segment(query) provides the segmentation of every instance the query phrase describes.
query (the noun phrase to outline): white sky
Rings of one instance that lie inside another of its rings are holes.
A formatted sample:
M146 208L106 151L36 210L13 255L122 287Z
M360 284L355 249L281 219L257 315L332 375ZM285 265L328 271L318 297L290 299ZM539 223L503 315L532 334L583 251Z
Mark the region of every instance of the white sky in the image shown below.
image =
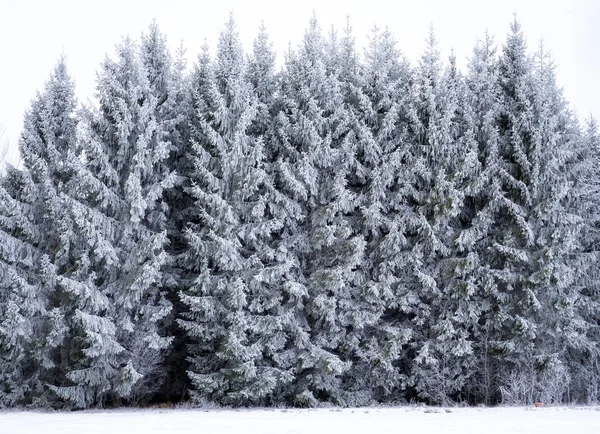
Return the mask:
M234 11L246 50L250 50L259 25L263 20L281 58L290 41L295 47L299 42L314 10L324 31L333 24L342 29L349 14L359 44L363 46L366 36L374 25L388 26L395 36L402 51L414 62L420 55L429 24L433 22L444 58L453 48L461 66L465 65L476 38L487 29L494 35L499 47L503 42L515 10L523 26L530 50L536 49L542 36L558 67L557 75L566 97L582 118L592 113L600 117L600 60L596 45L600 38L600 1L588 0L504 0L500 1L468 0L370 0L354 1L300 0L295 2L259 0L250 1L234 0L187 1L181 0L50 0L0 0L0 123L5 129L4 138L9 144L8 160L14 163L18 160L17 144L24 113L37 90L41 89L54 64L62 53L66 54L70 72L75 80L80 102L93 97L96 71L107 53L112 54L115 45L126 34L137 39L155 17L173 49L182 41L187 49L189 64L194 63L204 39L214 48L220 30L230 11Z

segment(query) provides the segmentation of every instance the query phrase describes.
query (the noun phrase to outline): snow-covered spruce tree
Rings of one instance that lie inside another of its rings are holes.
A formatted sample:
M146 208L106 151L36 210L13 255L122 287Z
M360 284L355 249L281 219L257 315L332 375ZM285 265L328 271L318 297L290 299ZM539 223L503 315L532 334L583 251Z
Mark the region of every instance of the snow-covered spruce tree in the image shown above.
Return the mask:
M272 111L276 95L276 91L278 83L278 77L275 69L276 65L276 54L266 28L262 23L258 34L253 43L253 52L249 59L247 70L248 79L253 87L253 91L258 100L257 104L257 113L251 128L252 134L262 138L266 142L265 137L269 134L272 122ZM263 146L268 146L265 142Z
M318 401L308 388L306 376L314 366L314 359L320 350L312 344L306 309L308 301L308 290L306 274L306 257L309 253L310 245L307 226L309 213L307 209L307 203L309 196L314 189L314 174L311 163L306 155L308 142L298 143L298 135L302 129L298 122L303 119L302 114L308 107L299 103L295 96L300 90L300 84L298 64L298 55L290 49L286 54L285 66L277 78L271 100L271 119L264 138L267 165L266 169L273 184L273 201L270 208L271 213L282 222L282 227L273 238L273 247L276 247L280 259L287 267L280 290L282 295L282 309L287 318L288 341L276 357L277 363L292 375L292 382L277 393L286 403L299 406L314 406ZM263 93L257 88L259 101L263 100ZM253 83L258 83L257 78L251 79ZM260 57L255 54L254 62ZM259 120L261 111L259 106ZM309 130L308 120L306 125Z
M365 142L359 150L357 159L364 168L365 184L360 196L361 230L366 241L367 263L366 292L371 295L373 314L379 316L379 321L362 340L363 352L360 358L369 364L367 381L374 397L379 400L386 399L397 400L406 389L408 376L406 346L412 335L409 313L416 300L400 283L399 275L408 266L402 219L407 215L402 187L406 182L405 173L408 148L408 127L412 114L408 109L412 91L411 69L397 48L391 33L374 28L365 51L364 77L362 87L367 100L359 102L359 114L372 136L372 141L366 136Z
M462 145L466 154L460 180L464 197L461 213L455 227L456 231L454 243L455 255L461 259L456 262L454 270L455 285L462 285L469 303L469 310L477 324L472 330L473 350L475 360L474 373L464 390L470 400L490 404L500 399L497 395L498 388L494 374L498 366L498 358L493 356L503 348L495 346L494 331L500 326L490 307L500 301L497 286L487 269L488 252L493 241L489 235L492 231L495 220L494 213L501 195L500 177L499 132L496 123L501 107L497 56L492 37L486 33L484 39L477 41L470 59L466 79L464 116L466 125Z
M48 260L37 248L41 235L39 220L35 218L34 211L39 210L39 190L27 173L8 166L2 177L0 187L0 301L0 407L8 407L20 404L28 404L44 390L40 378L41 362L38 349L42 342L42 326L46 311L46 303L53 279L53 270Z
M445 403L461 389L469 374L469 356L472 351L468 335L469 319L462 296L445 271L453 268L453 255L454 222L461 212L463 193L459 188L457 174L465 155L459 151L459 138L463 136L464 124L460 96L464 84L452 60L447 72L443 72L436 39L431 28L425 52L415 73L414 97L411 103L415 116L410 126L411 142L406 169L407 185L403 186L405 201L409 207L404 217L403 234L408 243L408 267L403 272L402 283L411 295L418 300L412 313L411 322L414 326L413 341L410 346L415 353L410 377L420 396L437 403Z
M368 104L368 100L361 87L362 73L351 25L348 19L341 38L333 27L325 42L324 53L326 73L338 82L339 104L343 105L343 127L338 130L345 135L340 145L340 157L344 168L345 188L350 195L345 201L349 201L340 217L345 225L354 245L351 251L337 253L342 258L349 253L356 258L361 258L359 266L351 265L352 277L346 284L352 289L343 291L344 297L339 306L339 315L345 327L345 334L337 352L353 365L341 375L339 402L349 406L365 405L371 402L372 395L369 380L370 364L362 347L364 336L373 332L370 328L378 319L379 308L378 299L368 290L367 285L370 268L366 262L364 239L361 229L362 218L359 207L360 194L366 183L366 170L357 158L361 149L371 147L373 140L372 135L360 115L360 104ZM334 201L333 206L340 207Z
M275 72L275 55L265 30L262 26L255 42L248 73L258 99L257 115L250 129L252 136L259 137L263 142L266 161L265 168L271 183L269 213L276 221L281 222L281 227L273 233L269 244L275 256L268 263L270 296L279 300L278 327L277 337L280 343L269 350L269 356L281 371L279 384L273 395L272 402L299 405L309 405L313 403L308 396L298 392L293 383L301 369L301 359L311 346L306 318L305 306L308 291L304 285L305 279L301 265L302 256L306 251L298 246L305 246L305 233L302 225L306 215L302 208L304 194L296 167L298 154L290 145L288 135L288 116L293 104L286 91L292 84L285 68L282 79ZM291 62L294 57L290 53L286 61Z
M341 401L346 405L363 405L380 399L398 384L390 383L389 375L395 377L399 372L390 362L396 357L403 338L392 327L380 334L380 319L392 294L378 282L373 280L373 263L370 254L378 241L384 224L386 190L393 179L393 169L387 165L386 157L374 134L379 128L378 124L387 114L393 125L397 118L401 122L397 90L406 84L406 65L401 62L390 32L380 33L376 28L371 37L367 57L371 62L366 68L359 62L351 27L348 21L340 40L333 31L326 43L326 63L328 72L338 80L343 100L346 135L343 144L343 163L346 168L346 188L353 196L352 206L342 215L353 235L355 244L363 251L355 250L361 262L352 272L351 288L339 311L346 324L346 334L341 346L341 353L352 365L341 377ZM388 137L382 135L381 140L384 144ZM380 104L375 114L374 104ZM388 114L389 104L395 104Z
M68 161L74 172L73 180L69 184L69 190L63 196L70 223L62 243L69 246L70 267L64 269L57 277L57 291L56 298L59 302L59 315L56 322L61 326L56 334L57 345L56 360L56 369L49 381L50 388L63 403L81 408L103 405L104 400L111 392L111 384L118 370L117 356L123 349L116 341L116 327L110 315L112 311L111 301L101 290L101 281L97 281L94 266L100 268L99 262L108 266L117 263L116 252L106 233L115 229L114 221L104 215L94 206L83 204L76 198L87 188L84 175L88 175L88 183L92 184L96 180L85 170L78 153L75 159ZM116 199L105 192L114 204Z
M127 38L117 48L117 60L106 59L98 75L97 94L100 105L99 111L91 107L82 110L78 143L80 156L72 161L75 174L70 184L69 199L74 225L71 242L79 259L68 275L70 282L63 282L65 292L71 295L70 310L65 319L71 340L68 350L71 358L64 377L56 382L53 390L62 398L79 407L98 406L130 397L138 381L148 378L154 381L160 370L160 356L171 340L161 334L161 320L170 312L171 306L164 296L162 268L168 260L165 250L166 232L161 227L165 220L163 198L164 190L173 184L173 176L162 164L169 156L170 144L164 140L165 134L158 115L163 100L153 92L135 43Z
M349 181L355 166L356 136L352 130L351 114L346 103L335 60L327 62L326 46L315 18L313 18L296 55L288 60L284 77L284 91L290 105L281 121L285 123L285 138L292 154L288 161L294 165L293 169L302 189L301 203L307 217L298 233L301 237L294 249L298 252L306 281L307 294L306 317L310 331L311 346L300 357L295 403L299 405L313 405L319 401L330 401L342 404L354 401L353 393L345 397L341 375L351 367L356 338L350 333L361 328L361 314L357 299L362 296L354 291L359 274L357 270L362 264L364 242L361 234L356 234L351 223L357 209L356 195L349 187Z
M38 93L25 117L24 128L18 145L25 170L9 168L3 180L4 208L2 213L6 234L21 245L18 255L12 258L10 253L15 243L6 242L4 278L8 279L5 324L5 332L11 331L12 362L5 365L9 369L19 366L18 370L28 373L21 380L22 384L18 387L12 383L13 396L20 394L19 404L30 403L44 405L42 397L46 393L45 383L51 381L60 361L56 356L56 348L61 341L63 332L60 293L56 287L56 273L68 266L69 258L68 246L63 243L68 229L68 220L63 201L61 196L70 177L70 171L66 162L72 156L75 140L76 122L74 118L75 101L74 86L67 72L64 57L55 67L42 92ZM11 306L16 299L21 302ZM20 344L22 352L17 351Z
M561 354L552 335L558 330L564 341L568 330L574 341L568 344L576 345L580 334L574 322L574 311L570 306L574 301L572 292L573 276L568 263L576 237L576 217L567 213L563 206L569 188L564 169L572 144L572 120L554 83L552 70L542 63L543 54L535 66L527 55L525 42L520 26L515 17L501 56L499 74L502 108L497 120L500 136L500 167L501 195L496 200L495 226L491 238L493 242L488 262L489 270L499 293L498 304L493 307L498 324L496 344L501 349L502 363L501 375L503 400L529 404L538 398L559 402L564 398L557 388L562 387L567 380ZM555 383L556 387L545 385L548 381ZM549 375L558 377L548 380Z
M568 204L571 209L575 209L581 220L577 256L577 261L572 265L577 273L575 284L578 292L578 299L575 306L578 314L586 328L589 346L570 350L569 370L572 380L570 387L570 394L573 401L589 404L597 404L600 400L600 354L598 348L600 337L597 326L600 315L600 289L597 284L600 280L598 262L599 254L598 250L600 219L599 209L600 197L600 137L597 121L593 118L589 118L580 138L569 173L571 181L571 191Z
M577 157L579 133L576 123L555 81L554 66L547 51L541 45L534 57L533 82L533 93L534 133L531 146L533 172L537 178L531 187L532 208L530 214L535 236L533 272L528 278L528 283L536 289L536 297L541 307L536 313L535 319L539 326L535 355L538 385L535 399L558 403L571 398L567 396L571 375L569 369L579 364L578 357L572 358L572 353L587 352L596 345L586 338L590 324L581 317L578 306L581 300L577 280L580 266L579 245L584 222L574 206L570 203L573 190L570 173Z
M283 229L283 220L276 214L279 201L275 196L271 180L265 169L265 154L260 123L257 118L259 102L248 74L248 67L234 21L231 16L220 36L216 60L211 60L205 48L192 78L193 106L195 111L191 123L192 149L188 192L195 201L191 210L186 232L187 247L180 259L185 275L181 298L186 308L181 324L190 337L189 354L193 398L198 402L207 401L236 405L262 405L273 403L283 384L290 383L293 366L282 354L288 345L291 315L281 309L286 300L284 276L293 265L288 261L284 247L272 241ZM263 57L255 56L254 66L267 71L271 68L268 53L262 52ZM264 37L255 45L258 52L269 48ZM263 101L268 101L268 93L263 93Z
M187 387L185 334L176 321L177 315L182 309L178 294L180 270L175 261L176 256L181 252L183 242L181 233L185 218L184 211L189 202L182 190L183 178L178 174L185 168L178 166L183 163L188 137L188 125L190 113L190 97L187 85L185 51L181 46L173 59L168 49L166 38L155 21L150 26L147 33L142 35L140 46L140 57L152 94L156 99L156 121L160 127L157 131L157 139L167 144L168 156L158 163L156 170L157 179L171 177L174 185L163 193L163 196L155 211L152 225L155 231L167 231L168 243L165 248L169 255L169 259L162 268L166 297L174 307L168 317L163 321L165 335L174 338L165 360L155 352L155 364L163 362L163 369L157 365L153 367L154 378L147 376L136 385L136 394L144 396L161 386L159 399L179 400Z
M500 109L496 114L495 123L498 133L498 144L496 149L494 129L487 133L491 139L486 154L488 169L495 171L487 189L488 193L487 203L474 221L473 228L462 235L460 243L473 243L481 234L485 243L481 245L479 260L484 266L484 272L489 280L483 285L488 296L490 315L486 315L480 322L486 333L486 342L491 343L491 352L497 361L498 370L492 383L498 386L509 381L510 365L532 353L535 325L531 320L531 314L536 297L524 282L531 271L530 249L533 245L534 237L528 214L531 201L529 189L532 179L529 147L532 113L531 64L526 52L525 42L519 24L514 20L499 62L498 77ZM497 152L497 158L490 153Z
M486 341L491 343L491 353L497 358L499 370L494 372L495 378L492 384L507 380L509 365L520 358L533 338L535 325L528 319L533 299L531 291L523 284L530 269L530 259L528 251L534 241L532 229L527 217L530 200L528 186L531 180L530 165L527 152L527 143L531 134L531 65L526 52L525 42L519 24L514 20L499 62L498 77L500 109L494 113L491 105L487 116L495 115L494 123L498 133L498 140L496 145L496 131L490 128L483 132L490 142L479 144L484 149L487 169L493 171L487 190L487 197L482 211L478 213L471 229L463 234L458 242L464 245L476 243L481 236L479 260L483 265L487 281L483 286L489 302L490 315L486 315L480 322L486 333Z

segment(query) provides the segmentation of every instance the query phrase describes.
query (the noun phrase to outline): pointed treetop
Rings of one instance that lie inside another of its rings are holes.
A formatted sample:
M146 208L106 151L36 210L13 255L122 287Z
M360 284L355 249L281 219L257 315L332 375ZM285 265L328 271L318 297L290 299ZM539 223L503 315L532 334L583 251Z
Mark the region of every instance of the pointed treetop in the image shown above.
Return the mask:
M151 23L147 34L143 33L141 39L141 59L145 67L148 80L155 91L162 96L165 92L165 87L169 79L171 64L171 57L167 45L166 36L161 32L155 18Z
M551 51L547 50L545 46L544 38L542 37L539 42L538 49L534 56L536 66L540 69L549 69L554 70L555 68L554 62L553 60Z
M600 138L598 128L598 123L595 117L590 114L590 116L586 122L586 127L585 131L588 144L596 151L600 151Z
M437 46L437 39L435 29L433 22L430 22L428 26L428 33L426 39L426 43L427 49L435 49Z
M471 57L469 58L468 67L467 81L472 81L482 76L488 76L491 74L495 74L497 64L496 53L497 51L494 43L494 39L486 29L483 39L478 38L473 48Z
M451 69L456 70L456 55L453 48L451 48L449 58L449 65Z
M62 53L53 69L53 73L50 78L50 80L65 81L71 82L71 79L69 75L67 66L66 55Z
M474 49L474 55L480 54L483 60L489 60L495 56L496 52L495 39L486 28L486 30L484 34L484 38L481 40L478 39Z
M421 65L432 66L439 61L439 56L440 56L438 44L433 23L430 23L428 30L428 34L426 38L426 42L425 51L421 58Z
M201 47L200 54L199 52L197 62L194 68L195 70L195 75L203 76L207 75L209 70L212 66L211 65L212 59L210 53L210 49L207 40L205 39Z
M420 62L420 66L422 77L430 81L431 85L435 86L439 77L441 68L440 54L438 46L438 42L435 35L433 24L430 23L428 35L426 39L426 44L425 51L421 57Z
M220 34L217 50L217 56L218 70L221 77L226 80L230 77L238 77L244 73L245 63L245 58L240 37L233 12L231 12L223 30Z
M310 20L310 24L309 28L311 31L319 28L318 19L317 13L315 9L313 9Z
M398 49L396 41L393 35L387 27L382 31L375 25L368 39L368 44L364 52L365 60L365 70L368 76L384 78L384 81L397 79L401 76L404 62L401 51Z
M258 33L253 43L253 52L254 60L259 63L270 64L274 64L276 55L273 48L273 42L270 40L267 29L264 23L265 22L261 22Z
M186 70L187 66L187 57L186 55L187 51L184 45L183 41L181 41L176 50L175 53L174 70L182 74Z
M273 48L273 44L269 38L265 25L262 22L258 34L254 41L252 57L249 64L249 74L250 80L255 88L260 101L266 102L273 92L275 72L276 53Z
M142 33L142 39L153 41L162 41L166 40L165 35L161 32L158 24L156 18L153 19L148 27L148 33Z
M201 48L200 52L198 56L199 60L202 60L201 64L202 63L208 63L208 62L211 58L210 52L210 48L208 42L209 41L205 38L201 47Z
M310 23L308 28L305 32L303 43L303 49L304 53L309 59L314 60L313 57L319 53L322 47L322 41L321 30L317 20L316 14L313 10L313 14L310 20Z
M520 23L517 19L517 14L515 13L513 17L513 20L510 25L510 32L508 33L506 43L504 47L504 52L506 56L511 55L511 53L514 57L519 56L525 56L526 50L526 41Z
M35 162L40 159L50 166L55 167L64 163L65 154L74 144L76 121L73 116L76 106L75 87L67 69L65 56L63 54L59 59L46 82L42 91L38 93L25 117L24 126L19 142L19 150L25 166L30 170L39 165Z
M513 20L511 21L510 28L512 33L516 35L517 34L522 34L521 25L518 19L518 15L516 9L513 13Z
M70 109L71 111L75 109L75 87L74 82L68 71L66 60L66 56L62 54L56 64L50 76L45 85L44 92L48 94L55 94L53 98L58 98L62 99L64 103L71 105Z
M116 45L116 60L107 55L100 69L97 73L96 88L96 96L102 108L111 107L115 108L115 98L121 98L125 95L123 89L131 90L136 86L139 79L141 79L139 58L137 54L137 47L134 41L130 37L122 38L122 42Z
M526 41L515 13L513 22L511 24L511 30L508 35L502 51L502 55L500 59L500 79L505 92L510 98L517 98L517 94L527 78L531 67L529 58L527 52Z
M356 51L355 39L352 26L350 22L350 17L347 15L346 27L345 25L343 36L341 39L341 56L343 73L351 77L357 75L358 63L358 55Z

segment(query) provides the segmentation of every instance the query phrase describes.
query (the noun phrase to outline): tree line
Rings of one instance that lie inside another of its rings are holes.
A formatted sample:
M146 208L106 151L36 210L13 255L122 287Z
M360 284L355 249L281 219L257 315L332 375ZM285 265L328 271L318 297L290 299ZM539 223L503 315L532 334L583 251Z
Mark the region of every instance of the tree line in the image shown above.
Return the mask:
M280 69L266 29L261 27L250 54L244 52L232 17L220 34L214 57L206 45L191 68L187 68L183 49L172 55L156 22L138 40L124 39L98 69L95 102L79 106L65 60L61 59L26 113L19 143L22 167L7 166L0 179L0 406L83 408L176 401L237 406L347 406L424 401L433 404L598 403L600 399L600 279L598 275L600 156L598 126L593 118L581 126L556 84L554 63L543 45L531 54L516 17L500 48L489 34L476 42L464 73L457 68L455 57L442 58L432 29L415 66L406 60L389 30L373 29L364 50L357 50L351 26L324 34L313 17L298 48L289 50Z

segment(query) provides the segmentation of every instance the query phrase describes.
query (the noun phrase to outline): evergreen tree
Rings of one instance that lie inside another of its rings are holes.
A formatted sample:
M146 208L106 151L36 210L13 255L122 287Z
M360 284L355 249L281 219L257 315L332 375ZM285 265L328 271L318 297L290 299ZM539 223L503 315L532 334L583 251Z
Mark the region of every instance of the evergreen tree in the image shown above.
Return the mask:
M433 29L430 29L426 49L416 72L415 91L412 107L416 116L411 126L412 140L408 161L410 167L407 171L409 185L404 197L410 208L404 226L404 234L409 244L408 270L404 272L408 291L419 300L412 313L412 321L420 326L414 335L415 341L411 346L416 353L412 370L412 378L420 395L437 403L446 403L451 395L462 389L469 366L465 356L471 353L468 331L463 328L464 312L454 286L448 282L444 267L452 266L451 258L454 233L453 223L462 208L463 192L459 189L456 174L465 155L459 152L458 140L463 134L462 109L460 99L462 80L451 57L450 66L444 75Z
M10 300L22 300L17 304L8 308L6 320L13 324L11 344L14 357L29 373L18 390L13 384L14 392L28 388L27 395L21 391L23 402L35 402L42 404L41 398L45 391L44 384L53 379L54 372L60 362L57 357L56 350L62 338L63 329L60 296L56 286L56 275L69 265L69 249L63 242L69 230L69 226L62 196L71 175L67 162L73 155L76 122L74 118L75 100L73 84L67 72L64 57L55 67L42 92L37 95L25 117L24 128L19 144L25 170L9 169L4 179L5 207L4 214L7 234L22 244L21 250L22 262L11 258L8 250L6 275L13 283L6 293ZM20 338L23 346L19 351L18 334L26 331L27 335ZM24 317L18 322L19 314Z
M322 86L325 75L325 66L323 60L323 46L316 19L312 19L310 29L305 33L304 45L300 47L300 53L288 51L273 109L274 116L271 136L268 141L267 154L277 195L278 206L275 211L284 224L281 234L282 247L286 252L286 262L291 265L284 288L289 298L287 306L293 319L293 338L296 345L283 353L287 364L294 369L295 381L285 397L293 404L300 406L314 406L321 397L315 396L314 382L319 380L320 369L327 366L327 352L314 343L309 315L309 305L314 299L310 291L308 263L312 245L310 238L311 219L310 202L316 195L318 176L310 149L320 144L322 130L315 123L322 121L321 108L314 95L316 83L313 79L316 75Z
M498 388L494 373L497 368L496 354L503 349L495 343L495 331L500 325L494 318L492 304L500 302L496 284L487 269L492 238L488 235L492 233L495 222L495 210L501 196L499 171L501 166L499 151L499 131L496 121L501 109L500 91L498 79L498 65L493 39L486 33L484 40L478 40L469 63L465 92L466 96L465 117L466 127L464 144L468 153L462 173L463 178L464 204L456 229L455 249L458 259L454 273L455 284L462 285L470 298L469 308L477 323L472 332L476 365L467 390L470 395L488 404L497 399Z
M298 55L290 49L287 54L284 68L276 78L272 94L263 93L258 89L259 104L267 94L270 101L270 124L264 134L266 169L273 185L273 193L270 211L274 217L280 221L282 226L271 240L278 253L278 258L284 265L285 272L280 274L281 304L286 321L287 341L276 356L277 363L288 373L287 381L291 383L277 392L279 399L290 404L300 406L314 406L318 400L308 388L309 379L305 378L315 369L313 360L318 350L311 341L310 327L307 316L307 307L309 296L305 266L310 246L307 224L309 213L306 206L310 192L314 187L313 170L306 154L307 142L299 143L297 135L301 132L298 120L307 108L296 100L296 92L300 92L299 85ZM264 45L256 44L254 62L271 57L258 54L264 49ZM270 63L264 62L262 69L273 67ZM250 78L255 83L259 82L254 78ZM306 96L308 89L302 90ZM259 121L261 111L259 106Z
M533 241L532 229L526 215L529 199L528 185L531 179L530 165L526 148L531 133L527 128L530 124L531 111L530 64L520 25L514 20L499 62L498 83L500 105L495 120L498 133L497 145L494 130L484 131L491 141L486 145L486 164L495 170L491 184L487 188L489 198L483 212L476 220L472 230L464 234L460 242L473 243L482 231L485 236L486 245L479 259L484 266L484 272L490 280L484 287L490 304L491 315L486 317L484 326L489 337L492 352L499 357L498 365L505 369L522 356L533 337L534 324L529 320L529 309L533 305L526 300L533 301L531 293L523 284L529 265L528 248ZM508 381L508 373L495 372L494 384Z
M352 220L356 214L357 197L350 187L349 182L355 166L356 136L352 130L352 118L345 99L337 63L336 42L333 33L328 48L321 34L317 21L313 17L298 54L289 58L283 80L288 106L284 118L280 118L285 127L284 147L286 163L291 163L296 181L295 190L287 194L300 202L306 218L299 227L297 244L293 246L298 255L305 279L304 284L307 291L306 318L310 333L310 345L300 356L300 364L296 403L300 405L313 405L322 399L340 403L351 402L355 399L344 394L341 375L351 367L357 336L353 333L362 327L361 311L356 301L361 297L352 290L359 277L358 268L362 264L364 245L363 236L354 232Z
M317 369L311 378L313 390L327 398L346 405L348 398L354 403L353 397L345 397L339 374L351 366L357 336L354 332L362 328L360 307L357 303L360 297L354 290L360 276L358 269L362 263L364 251L364 241L361 234L355 234L353 220L356 216L357 195L350 184L356 165L357 137L353 131L354 121L346 101L337 62L335 32L330 43L332 56L327 56L326 45L321 39L317 23L314 19L304 41L299 58L299 69L310 68L315 74L304 84L311 92L311 96L319 105L321 120L316 115L313 119L320 142L308 144L308 158L314 163L317 179L316 190L308 202L310 217L309 230L310 254L308 258L309 298L308 311L313 343L327 352L319 355ZM318 71L324 66L324 72ZM328 72L327 63L331 65Z
M129 38L117 47L117 62L107 58L99 74L97 87L100 110L89 108L81 113L81 130L79 136L79 158L72 162L75 171L69 195L74 229L70 242L76 246L78 261L68 277L77 283L65 283L65 290L71 297L67 319L71 340L68 351L72 356L65 378L53 388L59 396L79 407L99 405L131 396L137 381L155 381L161 374L160 358L170 339L161 335L160 321L169 313L172 305L164 298L162 268L168 259L165 252L166 232L160 226L164 224L163 191L173 185L172 175L162 169L162 162L169 157L169 143L164 140L163 124L156 117L162 102L152 91L134 43Z
M53 278L53 271L47 257L42 255L37 246L41 238L39 221L32 212L39 206L37 187L27 173L8 166L2 178L0 188L0 234L2 247L0 253L0 408L29 403L43 391L40 377L42 366L41 354L38 348L41 343L43 321L46 315L46 304Z
M579 138L579 144L573 155L571 168L569 172L571 183L570 196L567 203L570 208L575 210L581 219L576 259L571 265L576 272L575 283L578 297L575 305L580 321L580 325L584 325L589 344L570 351L569 370L571 377L571 394L575 401L594 404L600 401L600 357L597 344L600 340L597 326L600 316L598 263L599 209L597 205L600 201L598 184L600 163L600 137L596 120L590 116Z
M182 395L186 382L185 368L183 350L184 345L183 332L177 325L176 318L180 308L177 293L180 271L175 261L175 257L181 250L181 218L179 214L185 201L181 194L182 179L178 165L185 148L188 133L186 124L188 117L189 98L185 70L185 52L181 46L174 60L171 56L165 36L155 21L150 26L147 34L143 34L140 43L140 58L149 88L154 100L154 114L157 125L156 132L156 139L160 144L163 154L154 168L154 182L168 180L162 195L150 217L148 223L154 231L166 232L168 241L165 245L167 259L161 268L162 276L162 284L166 291L165 296L174 308L161 324L163 334L173 339L173 344L169 350L169 356L163 361L162 355L154 352L154 364L147 367L149 373L136 386L136 394L147 397L161 388L161 396L174 396L177 400Z
M273 44L269 38L267 30L263 23L261 24L258 34L253 43L253 52L248 63L248 79L253 86L253 90L258 100L258 106L256 118L253 124L252 133L258 136L263 136L269 132L272 120L271 119L273 106L276 95L275 94L278 83L278 78L275 70L276 62L276 54L274 51Z
M299 227L304 217L295 193L289 190L289 157L287 145L282 146L287 140L286 134L287 120L285 114L289 108L290 101L283 90L284 86L291 83L275 72L275 54L265 29L262 25L255 41L248 74L258 100L257 115L251 127L251 135L259 138L264 145L265 161L265 168L269 181L269 214L273 220L279 222L279 229L272 233L268 245L274 255L267 263L268 267L268 296L279 300L276 319L278 326L274 331L270 331L274 344L269 345L268 357L279 370L279 384L273 395L272 402L289 403L306 405L305 396L299 396L294 389L293 383L301 371L300 356L310 344L305 312L306 290L301 283L304 279L296 247L296 243L301 232Z
M234 21L231 16L219 40L217 58L212 62L205 50L194 73L193 85L195 114L192 120L192 170L189 174L189 193L195 201L186 232L188 247L180 258L190 284L180 293L187 310L181 323L191 338L189 375L193 385L195 399L215 401L226 404L246 405L272 402L281 384L289 382L291 368L280 354L287 344L290 324L287 314L281 308L285 295L280 293L284 275L291 264L284 262L286 252L272 242L274 236L284 228L282 222L273 210L277 205L271 180L265 169L265 154L262 136L250 132L260 132L262 119L257 119L259 101L248 77L248 69ZM254 66L268 72L270 59L266 37L258 42ZM266 88L262 99L269 98Z
M365 184L361 196L361 230L366 241L367 259L367 278L365 287L373 302L373 312L379 319L370 335L363 340L364 356L369 365L368 383L376 399L396 399L407 388L407 345L412 335L408 313L415 300L400 285L399 275L407 266L406 243L403 232L401 219L407 214L402 188L406 181L404 174L408 147L408 126L414 114L409 110L413 82L409 65L402 57L389 30L381 32L375 27L370 37L368 46L365 52L364 93L368 99L360 104L361 119L369 129L374 140L367 139L358 157L366 172Z
M500 60L499 78L502 100L502 110L498 118L501 164L499 173L502 194L497 213L492 248L493 256L489 263L491 273L503 299L495 309L499 316L498 340L503 348L503 400L528 403L541 399L557 402L562 401L568 379L565 374L562 351L552 336L557 329L568 330L573 340L569 345L578 345L579 330L574 321L572 285L573 275L568 264L572 253L576 227L576 216L570 216L563 206L568 193L568 182L564 172L572 144L572 122L554 82L552 67L546 63L546 54L541 50L534 64L527 55L524 38L519 24L515 17ZM550 317L560 323L547 323Z
M353 270L352 288L343 306L342 314L346 322L346 335L341 348L345 357L352 365L342 377L343 405L365 405L375 399L381 399L382 387L387 378L380 378L377 371L395 370L385 357L394 357L394 353L389 353L379 345L378 336L381 317L385 308L386 298L372 278L372 263L369 258L371 249L383 222L377 218L381 211L380 194L386 194L381 189L381 176L385 159L371 128L373 108L366 85L378 71L367 69L360 64L351 27L349 21L339 42L334 32L327 46L328 68L338 81L343 100L346 135L344 139L342 163L346 166L346 188L353 196L352 206L343 216L352 231L355 245L355 253L361 261ZM373 35L372 50L383 48L382 52L368 52L373 61L391 62L397 73L402 68L389 33L380 34L376 30ZM400 83L392 82L386 92L393 93ZM370 82L375 86L382 84Z
M539 328L535 358L538 387L536 398L548 402L562 402L566 397L570 380L567 365L570 361L569 352L587 350L594 345L586 339L587 324L581 321L577 306L579 296L576 284L576 270L578 266L577 247L579 232L582 227L576 208L569 206L569 197L572 193L572 187L569 181L569 174L577 145L577 126L555 81L554 65L542 44L534 57L533 82L533 133L531 148L533 173L535 178L530 188L532 201L530 215L535 236L535 243L532 251L533 269L527 283L535 289L535 295L541 307L534 318Z

